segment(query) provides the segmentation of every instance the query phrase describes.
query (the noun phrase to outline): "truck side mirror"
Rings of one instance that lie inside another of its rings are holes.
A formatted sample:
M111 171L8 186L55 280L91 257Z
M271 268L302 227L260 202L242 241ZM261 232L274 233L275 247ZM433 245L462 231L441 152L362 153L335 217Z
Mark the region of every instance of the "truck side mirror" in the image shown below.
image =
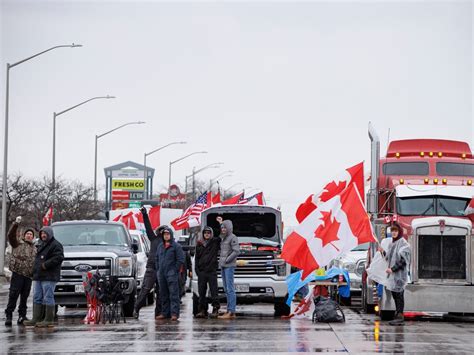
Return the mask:
M138 253L139 248L138 246L138 242L135 240L133 240L132 243L132 249L135 254Z

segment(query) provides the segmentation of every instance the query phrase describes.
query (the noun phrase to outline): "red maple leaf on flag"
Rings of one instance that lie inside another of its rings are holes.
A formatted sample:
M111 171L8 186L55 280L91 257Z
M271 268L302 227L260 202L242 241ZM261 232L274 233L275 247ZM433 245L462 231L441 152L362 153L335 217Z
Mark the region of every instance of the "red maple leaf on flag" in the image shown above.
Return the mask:
M336 181L332 181L324 187L324 191L319 197L321 201L325 202L327 201L336 195L338 195L345 189L347 184L346 181L338 181L336 184Z
M339 240L338 235L340 224L335 218L332 218L331 211L328 212L322 211L323 218L319 218L323 221L323 224L319 225L317 229L315 230L314 234L315 238L321 238L324 248L328 244L333 245L338 251L338 248L331 243L335 241Z

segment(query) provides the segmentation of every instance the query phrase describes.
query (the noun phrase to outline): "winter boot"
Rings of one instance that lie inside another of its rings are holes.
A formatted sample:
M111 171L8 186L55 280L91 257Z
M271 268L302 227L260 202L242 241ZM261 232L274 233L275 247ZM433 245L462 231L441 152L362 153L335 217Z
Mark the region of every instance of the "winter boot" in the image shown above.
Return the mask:
M29 321L29 319L25 316L20 315L17 321L18 326L19 325L23 325L23 324L25 321Z
M45 316L43 321L36 323L36 327L40 327L38 328L45 327L54 327L55 305L46 305L45 308Z
M392 321L389 321L389 325L395 326L399 326L404 325L404 317L403 313L397 313L395 317Z
M196 314L195 318L202 318L200 319L204 318L207 318L207 314L203 311L200 311L200 312Z
M12 326L12 314L8 314L6 313L5 327L6 326Z
M228 312L221 316L218 316L218 319L224 319L226 320L235 319L236 317L235 313L229 312Z
M212 314L211 312L210 318L216 319L219 315L219 308L215 307L213 307Z
M41 304L33 304L33 318L30 320L25 320L23 323L23 325L28 326L34 326L39 322L43 320L44 316L44 312L45 306Z

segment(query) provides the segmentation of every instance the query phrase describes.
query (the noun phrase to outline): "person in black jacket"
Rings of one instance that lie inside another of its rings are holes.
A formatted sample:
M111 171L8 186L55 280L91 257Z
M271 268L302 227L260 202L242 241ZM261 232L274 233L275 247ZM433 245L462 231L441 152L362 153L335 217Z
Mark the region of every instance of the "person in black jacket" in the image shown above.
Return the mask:
M158 246L162 241L162 231L166 226L163 225L157 228L154 232L146 208L141 206L140 211L142 214L147 236L150 242L150 249L147 261L143 284L139 294L135 305L134 316L137 320L139 317L139 312L142 307L145 306L147 297L151 290L154 288L156 296L155 305L155 318L161 315L161 305L158 281L157 278L155 262L155 257Z
M38 246L33 269L34 292L33 301L33 319L30 321L25 321L24 324L28 326L46 327L50 327L54 326L55 307L54 292L56 284L60 279L61 266L64 258L63 245L54 238L53 229L50 227L45 227L40 230L40 238L41 242Z
M198 278L199 306L199 311L196 316L196 318L207 318L208 314L207 287L209 285L212 301L213 310L211 316L213 318L217 318L220 305L218 297L217 271L218 265L218 257L221 239L218 237L214 237L212 228L206 226L203 230L202 238L199 239L196 246L195 268Z
M156 261L157 275L159 283L162 306L162 314L156 318L161 319L171 318L172 321L178 321L180 311L179 282L179 272L184 270L184 266L185 260L183 251L181 245L176 242L173 237L173 232L171 228L165 227L162 232L163 238L163 242L158 245L156 256Z

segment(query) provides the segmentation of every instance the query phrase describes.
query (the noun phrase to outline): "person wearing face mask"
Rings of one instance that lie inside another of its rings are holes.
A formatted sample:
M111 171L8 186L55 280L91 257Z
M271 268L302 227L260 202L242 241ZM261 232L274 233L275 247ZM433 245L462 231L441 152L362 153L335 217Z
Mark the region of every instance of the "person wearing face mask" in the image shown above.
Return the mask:
M213 308L211 318L217 318L220 305L218 297L218 283L217 278L218 258L221 240L219 237L215 237L211 227L204 227L202 234L198 241L196 246L195 265L195 270L198 276L199 310L195 318L207 318L208 314L207 289L209 284Z
M32 284L33 268L36 252L36 248L33 243L35 231L31 228L24 229L23 233L19 235L19 226L22 218L18 216L8 232L8 240L12 248L12 252L9 263L9 268L12 273L9 292L8 303L5 311L6 317L5 326L12 326L12 316L17 304L18 298L20 298L20 303L18 309L19 318L16 323L20 325L27 320L27 300L29 296Z
M162 231L163 242L158 245L156 255L155 263L160 290L161 308L161 314L155 318L159 320L169 318L173 321L178 321L180 311L179 278L179 273L184 270L185 257L181 246L174 240L172 228L164 227Z
M33 274L34 287L33 306L33 319L30 321L25 321L24 324L28 326L45 327L54 327L55 306L54 293L56 284L60 279L61 266L64 259L64 253L62 244L54 238L53 228L49 227L43 227L40 231L40 242L37 247L37 252L34 263Z
M221 268L222 281L226 295L227 303L227 312L217 318L222 319L234 319L236 316L236 295L234 285L234 273L235 271L237 258L240 253L239 243L237 237L233 232L233 225L231 220L223 220L220 226L221 228L220 239L221 237L221 243L219 265Z
M386 271L387 275L387 283L385 287L390 291L394 300L396 311L394 320L389 322L390 325L404 325L404 292L408 279L408 273L411 256L410 246L403 236L403 229L398 223L394 222L391 227L392 242L389 244L387 252L384 254L389 266Z

